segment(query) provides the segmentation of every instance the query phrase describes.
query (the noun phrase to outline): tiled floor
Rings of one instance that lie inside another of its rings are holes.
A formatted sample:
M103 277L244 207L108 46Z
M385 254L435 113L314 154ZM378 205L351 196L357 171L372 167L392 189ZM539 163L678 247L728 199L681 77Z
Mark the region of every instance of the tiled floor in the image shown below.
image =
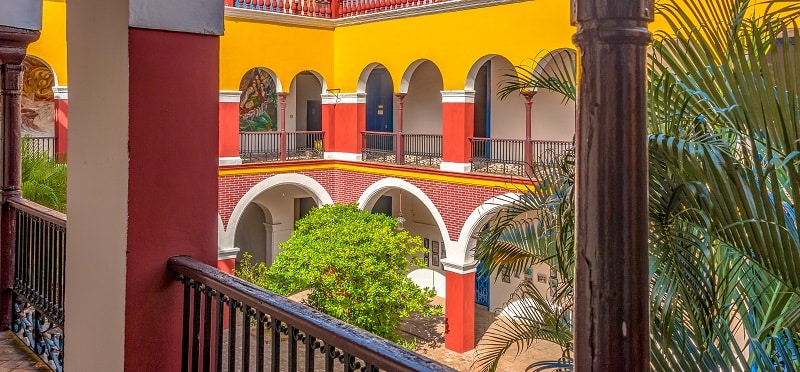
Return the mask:
M10 331L0 332L0 372L8 372L51 371L47 366Z

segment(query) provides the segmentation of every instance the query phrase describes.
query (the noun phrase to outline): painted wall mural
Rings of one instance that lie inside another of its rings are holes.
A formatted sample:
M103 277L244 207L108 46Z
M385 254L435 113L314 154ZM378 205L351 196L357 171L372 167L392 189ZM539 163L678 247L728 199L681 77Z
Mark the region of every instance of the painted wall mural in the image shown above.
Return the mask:
M55 135L54 96L52 88L54 84L54 76L52 70L40 59L28 56L23 61L23 75L21 101L22 131L22 136L46 137Z
M278 101L275 82L268 72L265 68L255 68L248 71L241 80L240 87L241 92L239 113L240 123L240 131L276 131L278 128L277 111Z

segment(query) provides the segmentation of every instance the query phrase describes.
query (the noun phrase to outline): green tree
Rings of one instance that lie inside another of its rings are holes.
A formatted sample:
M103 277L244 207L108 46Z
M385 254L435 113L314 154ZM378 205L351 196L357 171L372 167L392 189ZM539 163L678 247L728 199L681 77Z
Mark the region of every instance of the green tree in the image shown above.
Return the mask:
M47 153L43 152L33 151L30 147L28 141L23 140L21 152L22 157L21 164L21 171L22 185L21 190L23 197L36 203L58 211L65 212L66 206L66 198L67 174L66 165L56 163Z
M664 0L655 10L668 21L670 31L656 34L649 66L648 99L649 161L651 364L653 370L795 370L800 368L800 244L796 214L796 200L800 199L800 68L800 35L796 34L797 2L778 10L781 1L769 1L765 11L757 14L754 4L746 0ZM534 302L520 317L500 320L500 326L485 337L476 367L493 370L499 357L515 345L524 350L538 340L550 340L562 346L563 356L557 361L538 363L535 367L570 368L572 352L572 317L586 314L573 314L574 240L573 163L569 155L559 160L559 168L537 168L536 177L542 183L515 200L481 237L475 254L493 272L508 267L518 269L543 262L557 269L559 279L553 297L545 297L528 284L519 288L514 296ZM520 69L522 78L505 86L506 95L531 85L563 93L569 100L574 89L574 63L558 55L563 62L556 73ZM521 217L534 210L540 218L527 220Z
M312 209L305 217L298 221L290 239L280 245L283 250L268 269L263 263L252 264L249 257L245 258L236 273L241 278L285 296L308 289L307 304L318 310L395 342L403 342L397 332L402 321L414 312L428 316L440 313L441 309L430 304L434 291L428 288L421 289L407 277L411 266L422 266L421 253L425 252L418 237L412 236L406 231L396 231L396 221L390 217L361 210L354 204L345 205L337 204Z

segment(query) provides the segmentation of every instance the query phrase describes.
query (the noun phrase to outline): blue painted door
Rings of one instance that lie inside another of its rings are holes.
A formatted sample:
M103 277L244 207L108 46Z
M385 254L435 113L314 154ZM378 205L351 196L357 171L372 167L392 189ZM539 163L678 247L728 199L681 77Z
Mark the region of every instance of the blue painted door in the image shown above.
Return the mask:
M475 289L476 287L476 294L475 296L477 304L489 307L489 296L490 280L489 275L491 274L487 271L483 273L483 263L480 261L477 267Z
M374 69L368 78L366 91L367 95L366 100L367 121L366 126L367 131L393 132L393 86L391 78L385 69Z

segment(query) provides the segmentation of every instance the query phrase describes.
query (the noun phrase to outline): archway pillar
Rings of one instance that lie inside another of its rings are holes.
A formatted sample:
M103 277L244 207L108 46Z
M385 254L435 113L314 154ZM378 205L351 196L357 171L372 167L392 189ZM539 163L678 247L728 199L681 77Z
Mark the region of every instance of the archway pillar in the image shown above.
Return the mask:
M442 91L442 126L443 130L442 147L442 162L440 166L440 170L465 173L472 171L470 162L472 153L469 138L474 135L474 108L475 90L461 90L459 91Z
M217 267L218 269L227 273L233 275L233 270L235 267L236 259L241 248L235 247L229 247L227 248L220 248L218 252L218 256Z
M69 106L68 101L68 86L53 86L54 100L54 120L55 126L54 130L55 140L55 151L56 159L60 162L67 162L68 130L68 110Z
M363 139L362 132L366 130L366 93L336 93L338 94L323 95L323 128L325 139L325 158L352 161L361 161L361 152Z
M477 261L467 262L457 262L450 259L443 259L442 262L444 266L446 282L445 317L445 347L450 350L461 353L471 350L475 347L475 281Z
M242 164L242 160L239 153L239 112L241 91L219 91L219 165L233 165Z

